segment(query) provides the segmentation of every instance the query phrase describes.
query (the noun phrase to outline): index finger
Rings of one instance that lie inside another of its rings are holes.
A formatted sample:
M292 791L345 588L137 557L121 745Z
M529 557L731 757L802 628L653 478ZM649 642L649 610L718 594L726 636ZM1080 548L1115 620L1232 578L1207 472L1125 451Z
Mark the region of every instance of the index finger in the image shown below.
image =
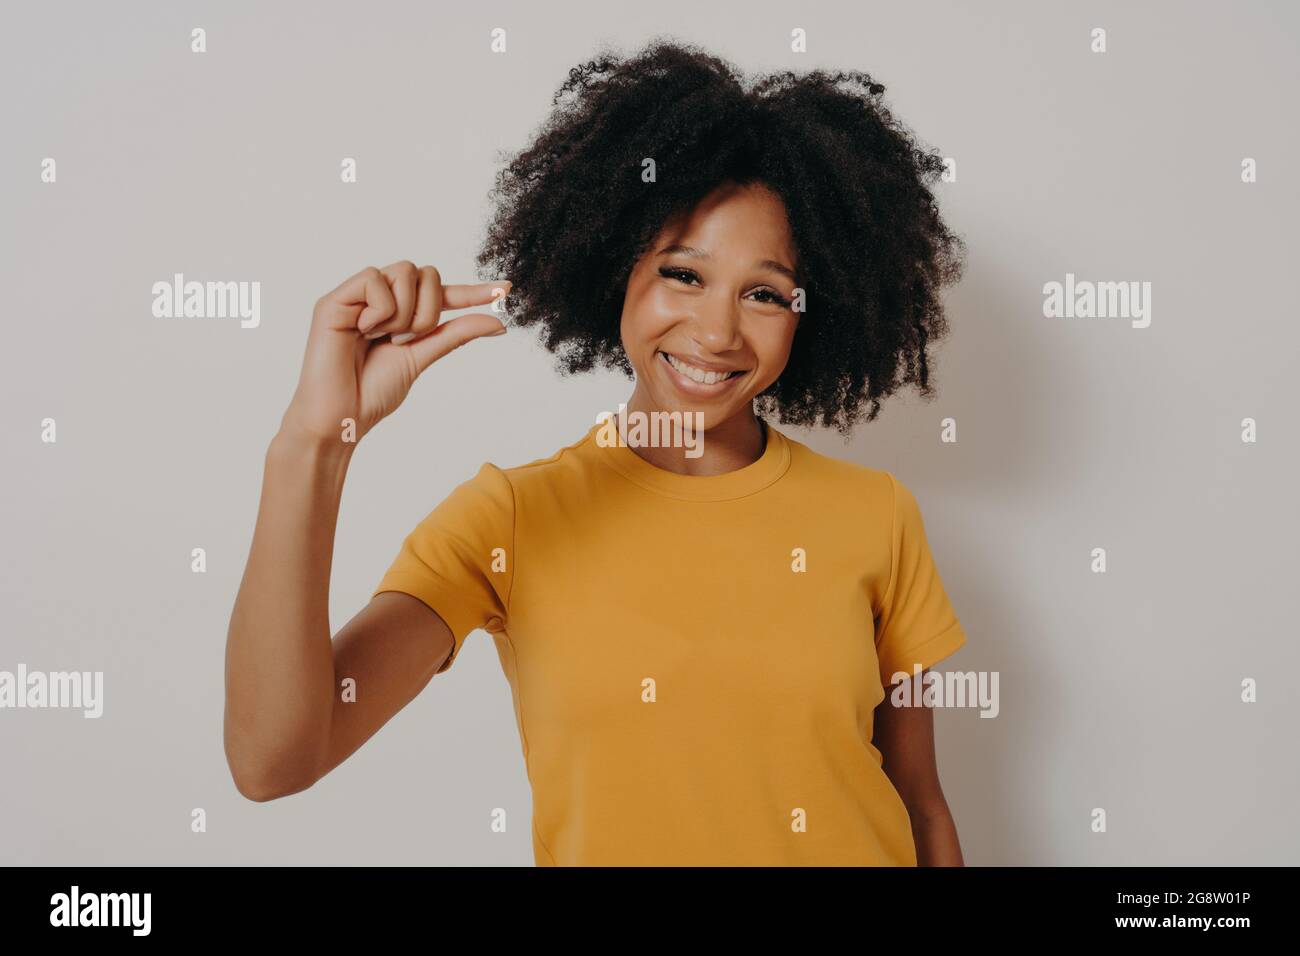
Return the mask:
M446 284L442 285L443 295L442 310L444 311L488 304L494 301L498 296L503 297L511 290L511 282L507 280L474 284Z

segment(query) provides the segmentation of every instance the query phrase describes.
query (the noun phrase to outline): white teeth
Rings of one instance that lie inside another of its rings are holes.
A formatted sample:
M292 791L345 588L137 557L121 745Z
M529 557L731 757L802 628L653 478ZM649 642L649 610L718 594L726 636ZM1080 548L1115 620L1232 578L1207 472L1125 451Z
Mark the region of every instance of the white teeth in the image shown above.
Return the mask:
M714 384L730 377L731 373L725 372L708 371L691 366L664 352L668 361L677 371L696 382L703 384Z

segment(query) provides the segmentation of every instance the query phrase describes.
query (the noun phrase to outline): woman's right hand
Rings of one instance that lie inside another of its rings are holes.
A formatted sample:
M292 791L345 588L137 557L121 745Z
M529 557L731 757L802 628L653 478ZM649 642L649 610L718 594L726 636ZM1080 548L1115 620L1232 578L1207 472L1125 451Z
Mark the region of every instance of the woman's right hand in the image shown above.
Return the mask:
M438 324L442 311L486 305L510 292L510 281L445 286L433 266L418 268L407 260L379 269L368 266L316 302L298 386L281 423L283 428L317 441L357 441L401 404L417 377L439 358L472 339L506 332L504 324L491 313L470 313ZM350 431L345 420L356 423Z

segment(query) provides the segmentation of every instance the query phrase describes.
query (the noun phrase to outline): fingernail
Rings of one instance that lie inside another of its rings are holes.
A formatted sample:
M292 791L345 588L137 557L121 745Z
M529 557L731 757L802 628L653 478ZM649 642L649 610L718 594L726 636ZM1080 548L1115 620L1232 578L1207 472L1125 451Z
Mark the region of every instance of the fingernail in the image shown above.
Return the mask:
M505 334L507 332L507 328L503 326L498 330L488 334L491 336L497 336Z
M393 335L390 339L391 342L398 345L403 344L415 338L417 333L409 332Z
M365 337L368 340L372 340L377 338L388 333L382 332L377 331L366 334Z

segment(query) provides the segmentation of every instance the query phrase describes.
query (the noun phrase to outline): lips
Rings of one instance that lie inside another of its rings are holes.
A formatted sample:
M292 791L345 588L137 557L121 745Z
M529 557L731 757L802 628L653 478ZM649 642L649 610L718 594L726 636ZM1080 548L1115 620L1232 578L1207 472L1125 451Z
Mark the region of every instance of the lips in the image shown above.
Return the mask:
M723 384L743 374L746 369L731 369L715 366L705 367L693 364L673 355L661 351L657 353L680 376L697 385L706 386L715 386Z

